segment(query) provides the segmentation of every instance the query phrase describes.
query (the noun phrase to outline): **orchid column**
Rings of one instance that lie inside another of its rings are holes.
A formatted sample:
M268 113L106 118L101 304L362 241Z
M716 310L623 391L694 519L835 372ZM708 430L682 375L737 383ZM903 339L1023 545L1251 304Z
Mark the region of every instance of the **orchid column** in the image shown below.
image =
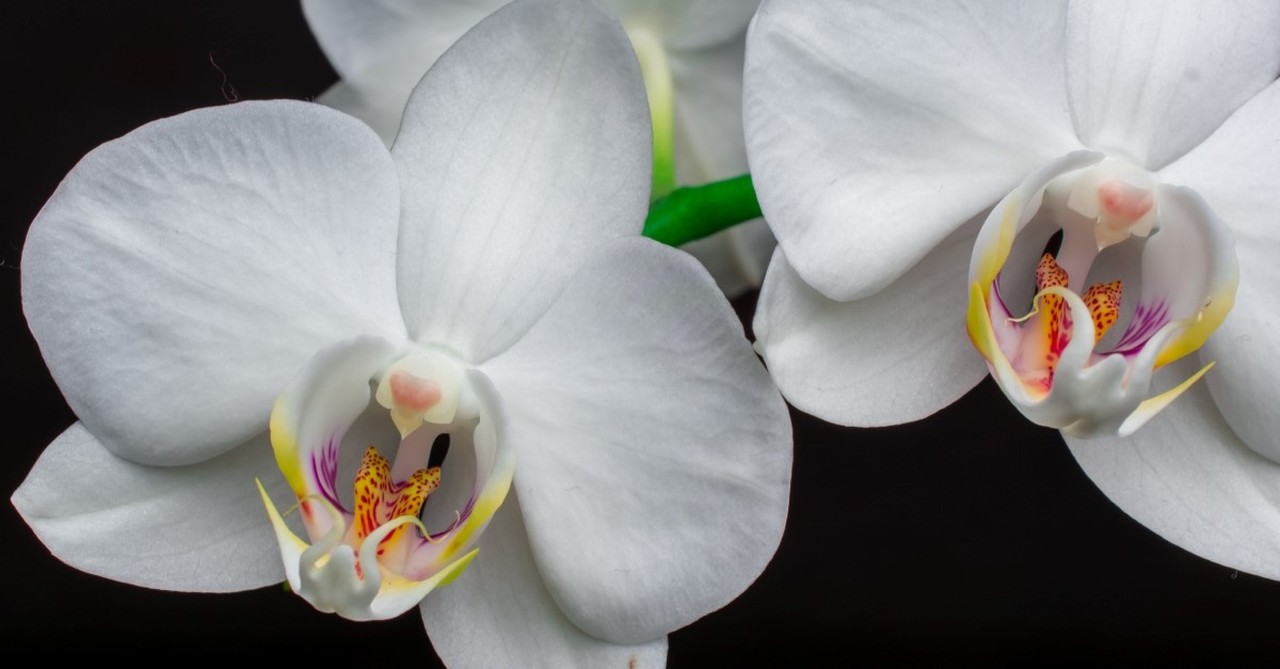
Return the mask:
M1280 110L1280 8L1271 3L1014 2L905 6L898 3L765 1L749 35L745 103L749 153L762 207L781 244L765 280L755 325L759 349L788 400L805 411L845 425L884 425L919 419L952 402L990 372L1019 410L1040 424L1061 428L1083 469L1119 506L1167 539L1204 557L1271 578L1280 577L1280 416L1276 409L1277 275L1272 257L1280 248L1273 224L1280 212L1277 116Z

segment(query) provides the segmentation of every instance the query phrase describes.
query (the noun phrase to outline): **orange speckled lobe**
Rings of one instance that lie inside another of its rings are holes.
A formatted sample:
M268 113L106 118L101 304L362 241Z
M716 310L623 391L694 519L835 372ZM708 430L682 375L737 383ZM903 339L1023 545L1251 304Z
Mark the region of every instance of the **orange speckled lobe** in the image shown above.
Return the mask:
M1037 289L1042 291L1046 288L1055 286L1066 287L1069 282L1069 276L1065 269L1058 265L1054 257L1050 253L1045 253L1040 260L1035 273ZM1047 299L1054 296L1046 296Z
M1095 330L1095 345L1114 324L1118 318L1123 290L1123 283L1120 279L1104 284L1096 284L1090 287L1082 297L1091 314Z
M390 491L390 467L387 459L380 455L374 446L368 446L354 480L354 492L355 510L354 517L356 538L361 541L386 520L380 512L383 499Z
M427 497L439 487L441 480L441 471L439 467L433 467L429 469L420 469L414 472L395 496L394 505L391 518L407 515L417 516Z
M439 402L443 395L442 389L439 383L433 380L420 378L402 370L398 370L391 373L389 380L391 395L397 407L404 411L419 413L427 410Z
M1100 185L1098 189L1098 199L1101 206L1116 222L1126 225L1133 223L1148 213L1154 205L1154 196L1150 190L1137 187L1121 181L1109 181Z
M371 445L366 451L354 481L355 511L354 515L355 541L361 541L380 526L400 516L417 516L428 496L440 486L442 476L440 466L416 470L405 483L396 484L391 481L389 462ZM409 526L401 526L383 538L380 544L386 544L406 532Z
M441 480L441 471L439 467L416 470L407 481L388 493L385 508L391 509L386 521L403 516L417 517L428 496L439 487ZM410 525L402 525L391 532L380 542L379 555L384 555L386 546L394 542L410 530Z
M1050 294L1042 296L1044 332L1047 340L1045 360L1047 371L1052 376L1062 352L1068 343L1071 323L1064 299L1057 295ZM1056 261L1051 254L1045 253L1037 266L1035 274L1038 292L1050 287L1067 287L1069 283L1069 275Z

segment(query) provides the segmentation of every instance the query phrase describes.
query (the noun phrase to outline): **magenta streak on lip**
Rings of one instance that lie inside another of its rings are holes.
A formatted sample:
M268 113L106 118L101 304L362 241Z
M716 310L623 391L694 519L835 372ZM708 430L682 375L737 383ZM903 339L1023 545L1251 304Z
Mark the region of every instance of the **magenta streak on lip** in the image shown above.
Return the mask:
M342 435L335 433L329 437L324 447L312 452L311 459L312 478L317 484L322 495L336 508L345 513L349 513L343 506L339 500L335 490L338 467L338 449Z
M1151 337L1162 327L1169 322L1168 303L1162 300L1152 305L1139 303L1119 343L1107 354L1119 353L1125 355L1131 355L1140 350Z
M1008 314L1012 313L1009 310L1000 290L1000 286L1002 275L1002 269L996 276L991 285L994 296L1004 313Z

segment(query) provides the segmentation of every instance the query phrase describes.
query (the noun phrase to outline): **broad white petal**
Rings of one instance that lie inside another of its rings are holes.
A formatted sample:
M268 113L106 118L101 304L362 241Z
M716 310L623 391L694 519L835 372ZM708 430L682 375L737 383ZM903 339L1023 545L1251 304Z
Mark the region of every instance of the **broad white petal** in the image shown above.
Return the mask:
M1036 167L1079 146L1067 112L1062 55L1066 8L1063 2L914 3L813 1L807 2L764 2L748 36L744 109L749 158L764 213L793 267L807 283L831 299L845 301L873 295L904 273L965 221L997 201Z
M710 273L726 296L733 298L760 286L777 243L764 220L760 218L738 225L705 238L684 244L680 248L699 260Z
M565 668L626 667L660 669L665 666L667 647L666 636L636 645L613 644L588 635L566 618L548 592L534 564L516 495L512 495L498 512L480 541L480 552L468 569L453 583L429 594L420 606L429 637L438 655L450 668L525 667Z
M729 229L725 234L729 239L736 261L742 268L743 273L748 277L754 287L758 287L762 281L777 245L776 240L764 219L757 219Z
M398 130L405 101L410 90L406 88L401 94L391 87L381 84L381 78L354 83L340 80L316 98L316 102L336 109L360 119L370 126L382 139L387 146L391 145Z
M1155 419L1127 438L1079 439L1064 434L1065 440L1084 471L1108 498L1133 518L1172 543L1209 560L1272 579L1280 579L1280 464L1259 456L1238 439L1216 409L1205 385L1196 383ZM1161 370L1162 390L1191 375L1198 367L1193 355ZM1209 379L1219 372L1216 368L1208 372Z
M1201 358L1217 364L1206 380L1221 412L1237 434L1253 449L1280 463L1280 408L1274 399L1280 395L1280 359L1274 354L1280 347L1280 264L1277 259L1280 249L1280 189L1276 188L1280 169L1280 123L1280 83L1273 84L1244 106L1205 142L1161 173L1163 181L1193 188L1234 232L1240 277L1235 306L1202 349Z
M405 185L399 268L400 300L414 338L449 345L465 358L479 363L510 345L542 314L586 256L608 238L640 232L646 210L650 172L649 114L636 58L618 22L593 3L517 0L482 22L439 60L414 93L392 152Z
M354 2L348 0L303 0L304 13L321 47L343 79L318 97L317 101L355 116L369 124L390 146L398 130L405 105L413 88L442 53L482 18L505 4L508 0L376 0Z
M344 78L362 80L372 70L385 67L394 60L405 61L404 98L434 61L475 23L505 4L508 0L330 0L301 0L304 15L317 41L336 71ZM412 69L416 69L417 75L407 75Z
M642 238L613 243L575 278L541 321L507 352L483 366L503 395L511 417L510 436L517 451L516 486L535 558L553 596L571 620L590 634L618 642L639 642L660 636L730 602L758 576L778 545L786 515L791 464L791 435L786 407L744 337L740 323L703 269L687 255Z
M677 180L682 184L699 184L735 176L748 171L742 116L743 77L745 33L717 47L694 51L669 53L668 58L672 73L675 106L676 158Z
M1264 0L1212 1L1208 2L1143 0L1128 2L1107 1L1071 3L1068 15L1066 63L1070 104L1077 132L1086 145L1128 156L1149 169L1159 169L1201 142L1243 103L1274 80L1280 71L1280 4Z
M1215 361L1215 367L1207 382L1221 412L1237 434L1256 451L1276 462L1280 462L1280 410L1276 400L1280 395L1280 362L1275 358L1280 341L1280 307L1276 303L1280 290L1280 280L1274 258L1266 269L1255 270L1259 265L1245 266L1242 256L1242 277L1236 296L1235 308L1200 351L1204 361ZM1273 243L1271 249L1280 249L1280 243ZM1241 240L1243 246L1253 240Z
M59 559L82 571L131 584L167 590L213 592L246 590L285 580L270 524L255 489L255 477L281 498L289 488L278 471L265 433L212 460L185 467L151 467L128 462L109 453L80 422L70 427L46 449L11 501L46 547Z
M168 465L199 462L223 452L264 430L274 396L317 348L364 332L403 342L405 334L395 297L394 270L399 191L393 164L377 137L357 120L319 105L275 100L198 110L152 123L90 152L67 176L31 226L22 260L22 294L27 319L56 381L87 428L112 452L137 462Z
M797 408L832 423L855 426L882 426L914 421L938 411L971 390L987 373L986 365L965 336L966 270L980 220L975 219L951 236L905 275L877 295L847 302L832 301L805 283L778 250L766 275L754 321L756 345L784 396Z
M604 0L605 4L617 13L628 28L641 27L662 36L663 41L670 49L689 50L711 47L732 39L743 32L760 4L759 0Z

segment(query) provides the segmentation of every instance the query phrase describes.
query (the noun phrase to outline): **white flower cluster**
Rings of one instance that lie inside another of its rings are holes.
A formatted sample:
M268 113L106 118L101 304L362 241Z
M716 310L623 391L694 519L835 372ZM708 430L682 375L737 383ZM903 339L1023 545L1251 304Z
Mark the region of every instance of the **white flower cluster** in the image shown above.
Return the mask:
M32 224L22 256L22 297L26 318L54 378L79 419L48 447L12 501L49 551L75 568L128 583L174 591L229 592L283 582L317 609L356 620L385 619L419 608L435 650L449 666L662 666L669 633L731 602L759 576L782 540L791 483L792 432L786 403L837 425L872 427L915 421L944 408L990 374L1017 409L1035 423L1059 429L1086 474L1124 511L1175 545L1234 568L1280 580L1280 357L1280 234L1280 3L1106 2L897 3L861 0L301 0L308 23L341 79L315 102L249 101L162 118L92 151L69 173ZM649 206L676 188L727 179L750 171L762 216L675 250L641 235ZM752 343L726 299L759 287Z

